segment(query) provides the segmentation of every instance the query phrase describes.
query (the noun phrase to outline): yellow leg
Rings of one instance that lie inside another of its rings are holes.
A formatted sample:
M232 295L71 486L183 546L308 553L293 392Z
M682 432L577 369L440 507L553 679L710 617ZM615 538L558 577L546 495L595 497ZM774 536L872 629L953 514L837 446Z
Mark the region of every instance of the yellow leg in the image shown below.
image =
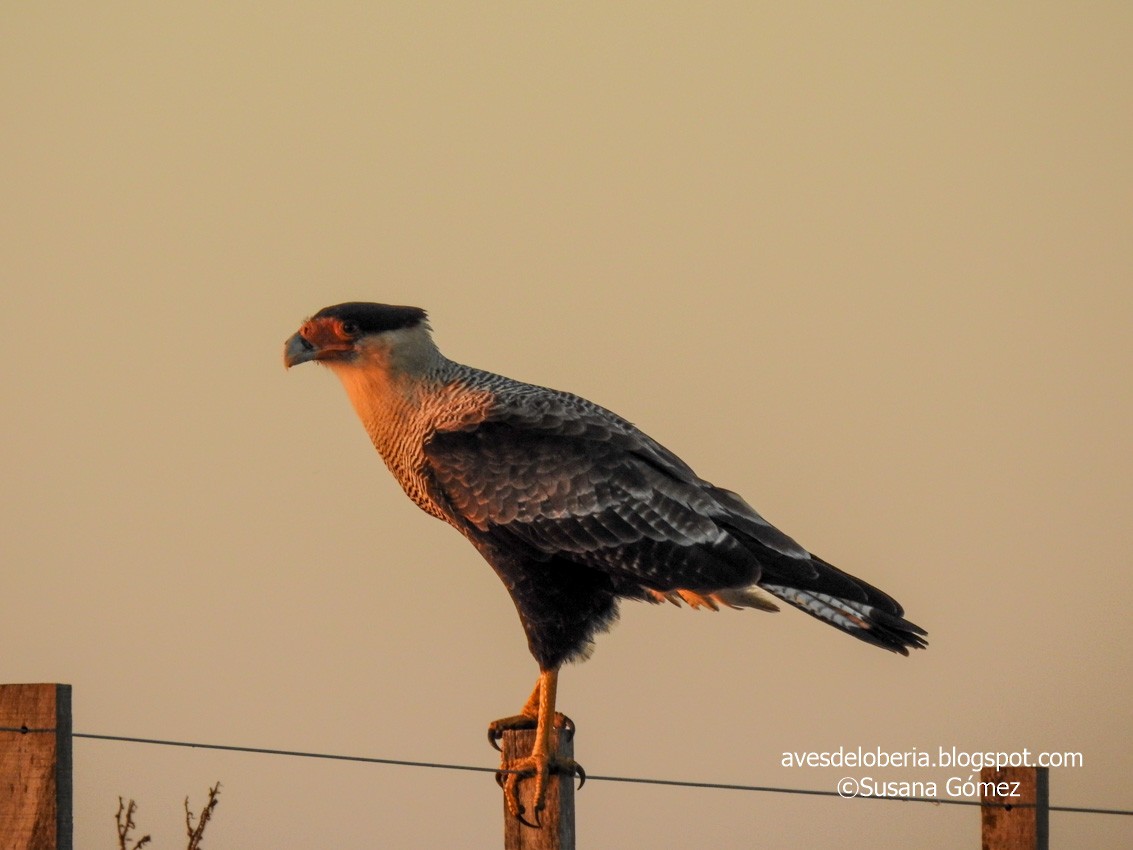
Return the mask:
M522 820L523 811L518 799L518 785L522 779L534 777L536 783L533 796L534 822L524 821L535 827L544 804L548 779L552 771L578 776L584 781L585 775L580 766L573 760L558 758L552 745L552 729L556 726L573 731L573 724L555 712L558 669L542 670L537 684L520 715L493 723L488 734L494 744L505 728L530 728L533 719L535 727L535 738L531 754L526 757L502 763L499 778L506 776L502 783L508 812ZM517 725L511 721L521 721Z
M541 672L540 678L537 680L532 692L521 711L520 715L533 718L537 718L540 710L541 696L543 689L543 677Z
M542 671L540 677L536 682L534 688L519 714L496 720L489 724L488 731L488 741L495 749L500 750L498 743L505 730L537 728L544 677ZM554 712L554 726L565 731L568 735L573 736L574 730L574 723L570 718L558 712ZM557 669L555 673L557 682Z
M557 685L558 669L548 671L542 671L540 676L537 723L535 741L531 757L540 761L549 763L551 752L550 739L557 692ZM537 782L539 787L545 777L539 776ZM542 796L537 791L537 799L541 800Z

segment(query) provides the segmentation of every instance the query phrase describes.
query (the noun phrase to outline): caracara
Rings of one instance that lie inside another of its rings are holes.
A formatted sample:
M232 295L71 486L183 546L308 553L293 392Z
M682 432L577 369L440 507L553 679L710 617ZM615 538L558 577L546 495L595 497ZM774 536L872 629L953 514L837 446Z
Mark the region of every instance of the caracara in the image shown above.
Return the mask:
M621 599L776 611L775 597L867 643L902 654L926 646L925 631L903 618L903 608L889 595L827 563L772 526L737 494L706 482L673 453L613 412L578 396L525 383L450 361L434 345L424 309L369 303L345 303L319 310L285 343L285 366L316 360L337 374L380 456L416 505L459 530L493 567L513 599L541 675L521 714L491 723L488 737L495 742L506 728L536 727L535 745L529 757L503 764L506 807L520 817L517 783L533 776L536 822L550 771L583 775L577 763L560 761L551 747L551 728L570 723L554 710L558 670L564 662L586 658L595 636L613 623Z

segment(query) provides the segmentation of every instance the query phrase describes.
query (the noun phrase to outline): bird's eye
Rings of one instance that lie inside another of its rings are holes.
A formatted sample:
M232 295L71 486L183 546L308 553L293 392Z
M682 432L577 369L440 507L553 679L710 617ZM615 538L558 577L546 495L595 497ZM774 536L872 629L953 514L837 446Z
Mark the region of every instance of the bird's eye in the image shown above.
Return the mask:
M352 337L356 335L358 331L358 326L356 322L347 320L341 323L341 330L344 335Z

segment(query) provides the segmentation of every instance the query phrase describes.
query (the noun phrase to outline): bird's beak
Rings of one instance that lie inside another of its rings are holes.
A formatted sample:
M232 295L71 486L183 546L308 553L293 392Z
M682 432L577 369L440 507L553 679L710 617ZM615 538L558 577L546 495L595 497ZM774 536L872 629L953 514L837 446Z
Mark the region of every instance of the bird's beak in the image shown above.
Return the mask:
M285 368L290 368L295 365L317 359L320 350L301 335L301 333L294 333L285 344L283 357Z
M350 359L355 352L353 338L346 331L341 321L335 318L317 317L305 322L296 334L289 338L285 344L284 355L284 363L287 368L302 363L314 360L323 361L340 361Z

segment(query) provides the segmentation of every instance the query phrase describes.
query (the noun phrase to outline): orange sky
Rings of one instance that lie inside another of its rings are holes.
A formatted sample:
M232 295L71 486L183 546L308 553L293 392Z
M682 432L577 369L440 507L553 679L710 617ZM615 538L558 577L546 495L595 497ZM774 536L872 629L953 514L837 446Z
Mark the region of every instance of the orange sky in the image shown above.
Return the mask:
M536 674L511 604L493 573L459 536L417 510L389 478L332 376L313 367L284 373L280 346L307 314L355 298L427 307L441 347L451 358L584 395L627 416L717 484L737 491L803 545L894 595L930 634L931 648L906 660L853 641L797 612L717 614L631 604L589 662L563 671L559 703L578 722L577 759L592 773L832 790L845 770L782 767L783 752L845 748L1081 751L1086 766L1053 772L1053 803L1133 808L1127 520L1133 507L1129 328L1133 319L1133 13L1126 4L957 4L725 4L669 11L650 4L491 7L296 3L282 8L31 4L7 10L0 36L0 214L4 291L0 680L71 682L76 731L492 766L484 724L521 706ZM489 775L75 741L76 847L110 846L118 795L139 800L138 825L166 848L182 841L182 799L225 786L208 838L218 847L498 846L500 793ZM979 817L970 809L592 783L578 794L580 847L977 847ZM1115 847L1133 842L1131 819L1052 814L1052 846ZM908 768L885 777L943 782L956 771Z

